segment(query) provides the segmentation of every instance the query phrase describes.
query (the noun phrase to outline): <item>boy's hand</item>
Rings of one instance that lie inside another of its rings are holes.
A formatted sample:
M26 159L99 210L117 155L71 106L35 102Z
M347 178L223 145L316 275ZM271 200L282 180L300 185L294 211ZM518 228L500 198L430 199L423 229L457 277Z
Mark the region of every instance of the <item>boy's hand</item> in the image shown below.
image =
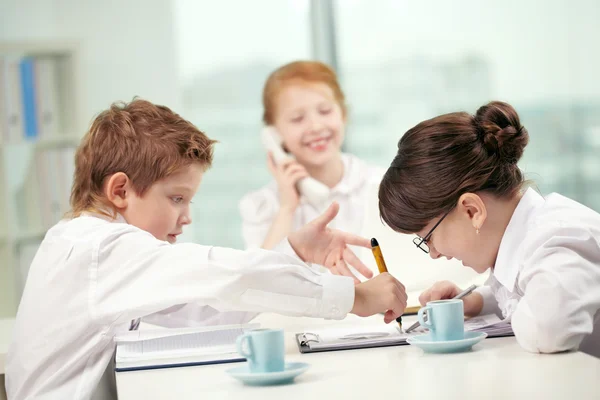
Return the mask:
M419 297L419 301L423 307L427 302L446 299L452 299L463 291L455 284L449 281L441 281L434 284L434 285L422 293ZM463 299L464 314L470 317L479 315L483 307L483 298L478 292L474 292L464 297Z
M359 236L337 230L329 229L326 225L337 215L340 205L334 201L322 215L288 236L289 243L299 257L306 262L316 263L325 266L334 274L353 277L356 284L361 283L351 272L347 265L353 266L360 273L367 278L371 278L373 274L371 270L365 266L347 245L355 245L370 248L370 241Z
M405 287L397 280L387 273L383 273L370 280L359 284L355 288L355 298L353 307L351 313L355 314L362 317L369 316L381 312L385 312L384 319L385 323L390 323L403 314L407 304L407 295L405 291Z

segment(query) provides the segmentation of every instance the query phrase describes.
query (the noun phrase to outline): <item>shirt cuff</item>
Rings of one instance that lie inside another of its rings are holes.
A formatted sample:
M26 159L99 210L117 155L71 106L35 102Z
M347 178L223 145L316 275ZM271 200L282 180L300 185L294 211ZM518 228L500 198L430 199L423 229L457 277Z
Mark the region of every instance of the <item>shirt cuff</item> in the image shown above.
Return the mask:
M485 285L475 289L475 291L481 295L483 299L483 307L479 315L495 314L502 318L502 315L499 308L498 303L491 287Z
M351 311L354 304L355 290L354 280L349 277L326 274L321 276L322 282L323 292L320 316L326 319L335 319L339 320L345 318L347 314Z

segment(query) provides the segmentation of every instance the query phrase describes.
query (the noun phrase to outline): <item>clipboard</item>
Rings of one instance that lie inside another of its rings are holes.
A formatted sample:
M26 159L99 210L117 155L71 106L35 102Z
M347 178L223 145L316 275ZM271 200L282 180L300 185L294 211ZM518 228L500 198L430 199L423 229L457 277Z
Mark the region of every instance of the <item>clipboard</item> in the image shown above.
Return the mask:
M428 331L421 326L411 333L395 332L396 327L391 326L387 328L378 326L369 328L364 326L357 329L335 328L326 328L319 332L312 331L312 333L307 331L294 334L300 353L311 353L332 351L408 345L407 339L411 337L421 335ZM465 321L465 331L478 332L487 332L487 338L514 336L510 322L506 320L502 320L493 313L481 316L470 318Z
M318 335L311 333L297 333L295 336L297 345L300 352L304 354L311 353L337 351L361 349L370 348L399 346L404 345L409 345L405 338L402 340L397 342L375 343L365 343L349 341L347 345L336 345L335 347L313 348L309 346L309 341L318 341Z

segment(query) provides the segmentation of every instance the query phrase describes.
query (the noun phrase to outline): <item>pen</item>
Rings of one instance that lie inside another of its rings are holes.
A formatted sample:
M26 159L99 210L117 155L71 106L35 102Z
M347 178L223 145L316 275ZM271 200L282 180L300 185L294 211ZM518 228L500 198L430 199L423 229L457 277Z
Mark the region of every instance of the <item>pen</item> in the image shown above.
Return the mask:
M376 261L379 273L383 273L388 272L382 253L377 240L375 238L371 238L371 244L372 252ZM399 326L402 332L402 319L403 318L399 317L395 319Z
M466 289L453 298L454 299L461 299L466 296L468 295L475 290L477 286L476 285L472 285ZM417 321L404 332L408 333L420 326L420 323Z

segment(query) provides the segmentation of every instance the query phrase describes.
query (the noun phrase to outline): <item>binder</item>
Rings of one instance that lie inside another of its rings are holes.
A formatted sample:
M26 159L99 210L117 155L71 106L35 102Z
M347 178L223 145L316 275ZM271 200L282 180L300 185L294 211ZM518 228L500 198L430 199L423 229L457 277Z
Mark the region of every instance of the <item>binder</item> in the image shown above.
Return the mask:
M352 327L348 328L326 328L302 332L295 335L297 345L300 353L309 353L369 348L407 345L407 338L424 334L428 331L422 327L410 333L403 332L394 324L385 325L384 323L377 325ZM514 336L510 322L506 320L502 320L494 314L489 314L465 320L465 331L476 332L486 332L489 338Z
M243 362L247 360L237 353L236 340L238 336L246 332L257 328L259 324L247 324L243 325L229 325L168 329L134 331L123 334L115 338L117 345L115 360L115 372L121 372L184 367L217 364Z

